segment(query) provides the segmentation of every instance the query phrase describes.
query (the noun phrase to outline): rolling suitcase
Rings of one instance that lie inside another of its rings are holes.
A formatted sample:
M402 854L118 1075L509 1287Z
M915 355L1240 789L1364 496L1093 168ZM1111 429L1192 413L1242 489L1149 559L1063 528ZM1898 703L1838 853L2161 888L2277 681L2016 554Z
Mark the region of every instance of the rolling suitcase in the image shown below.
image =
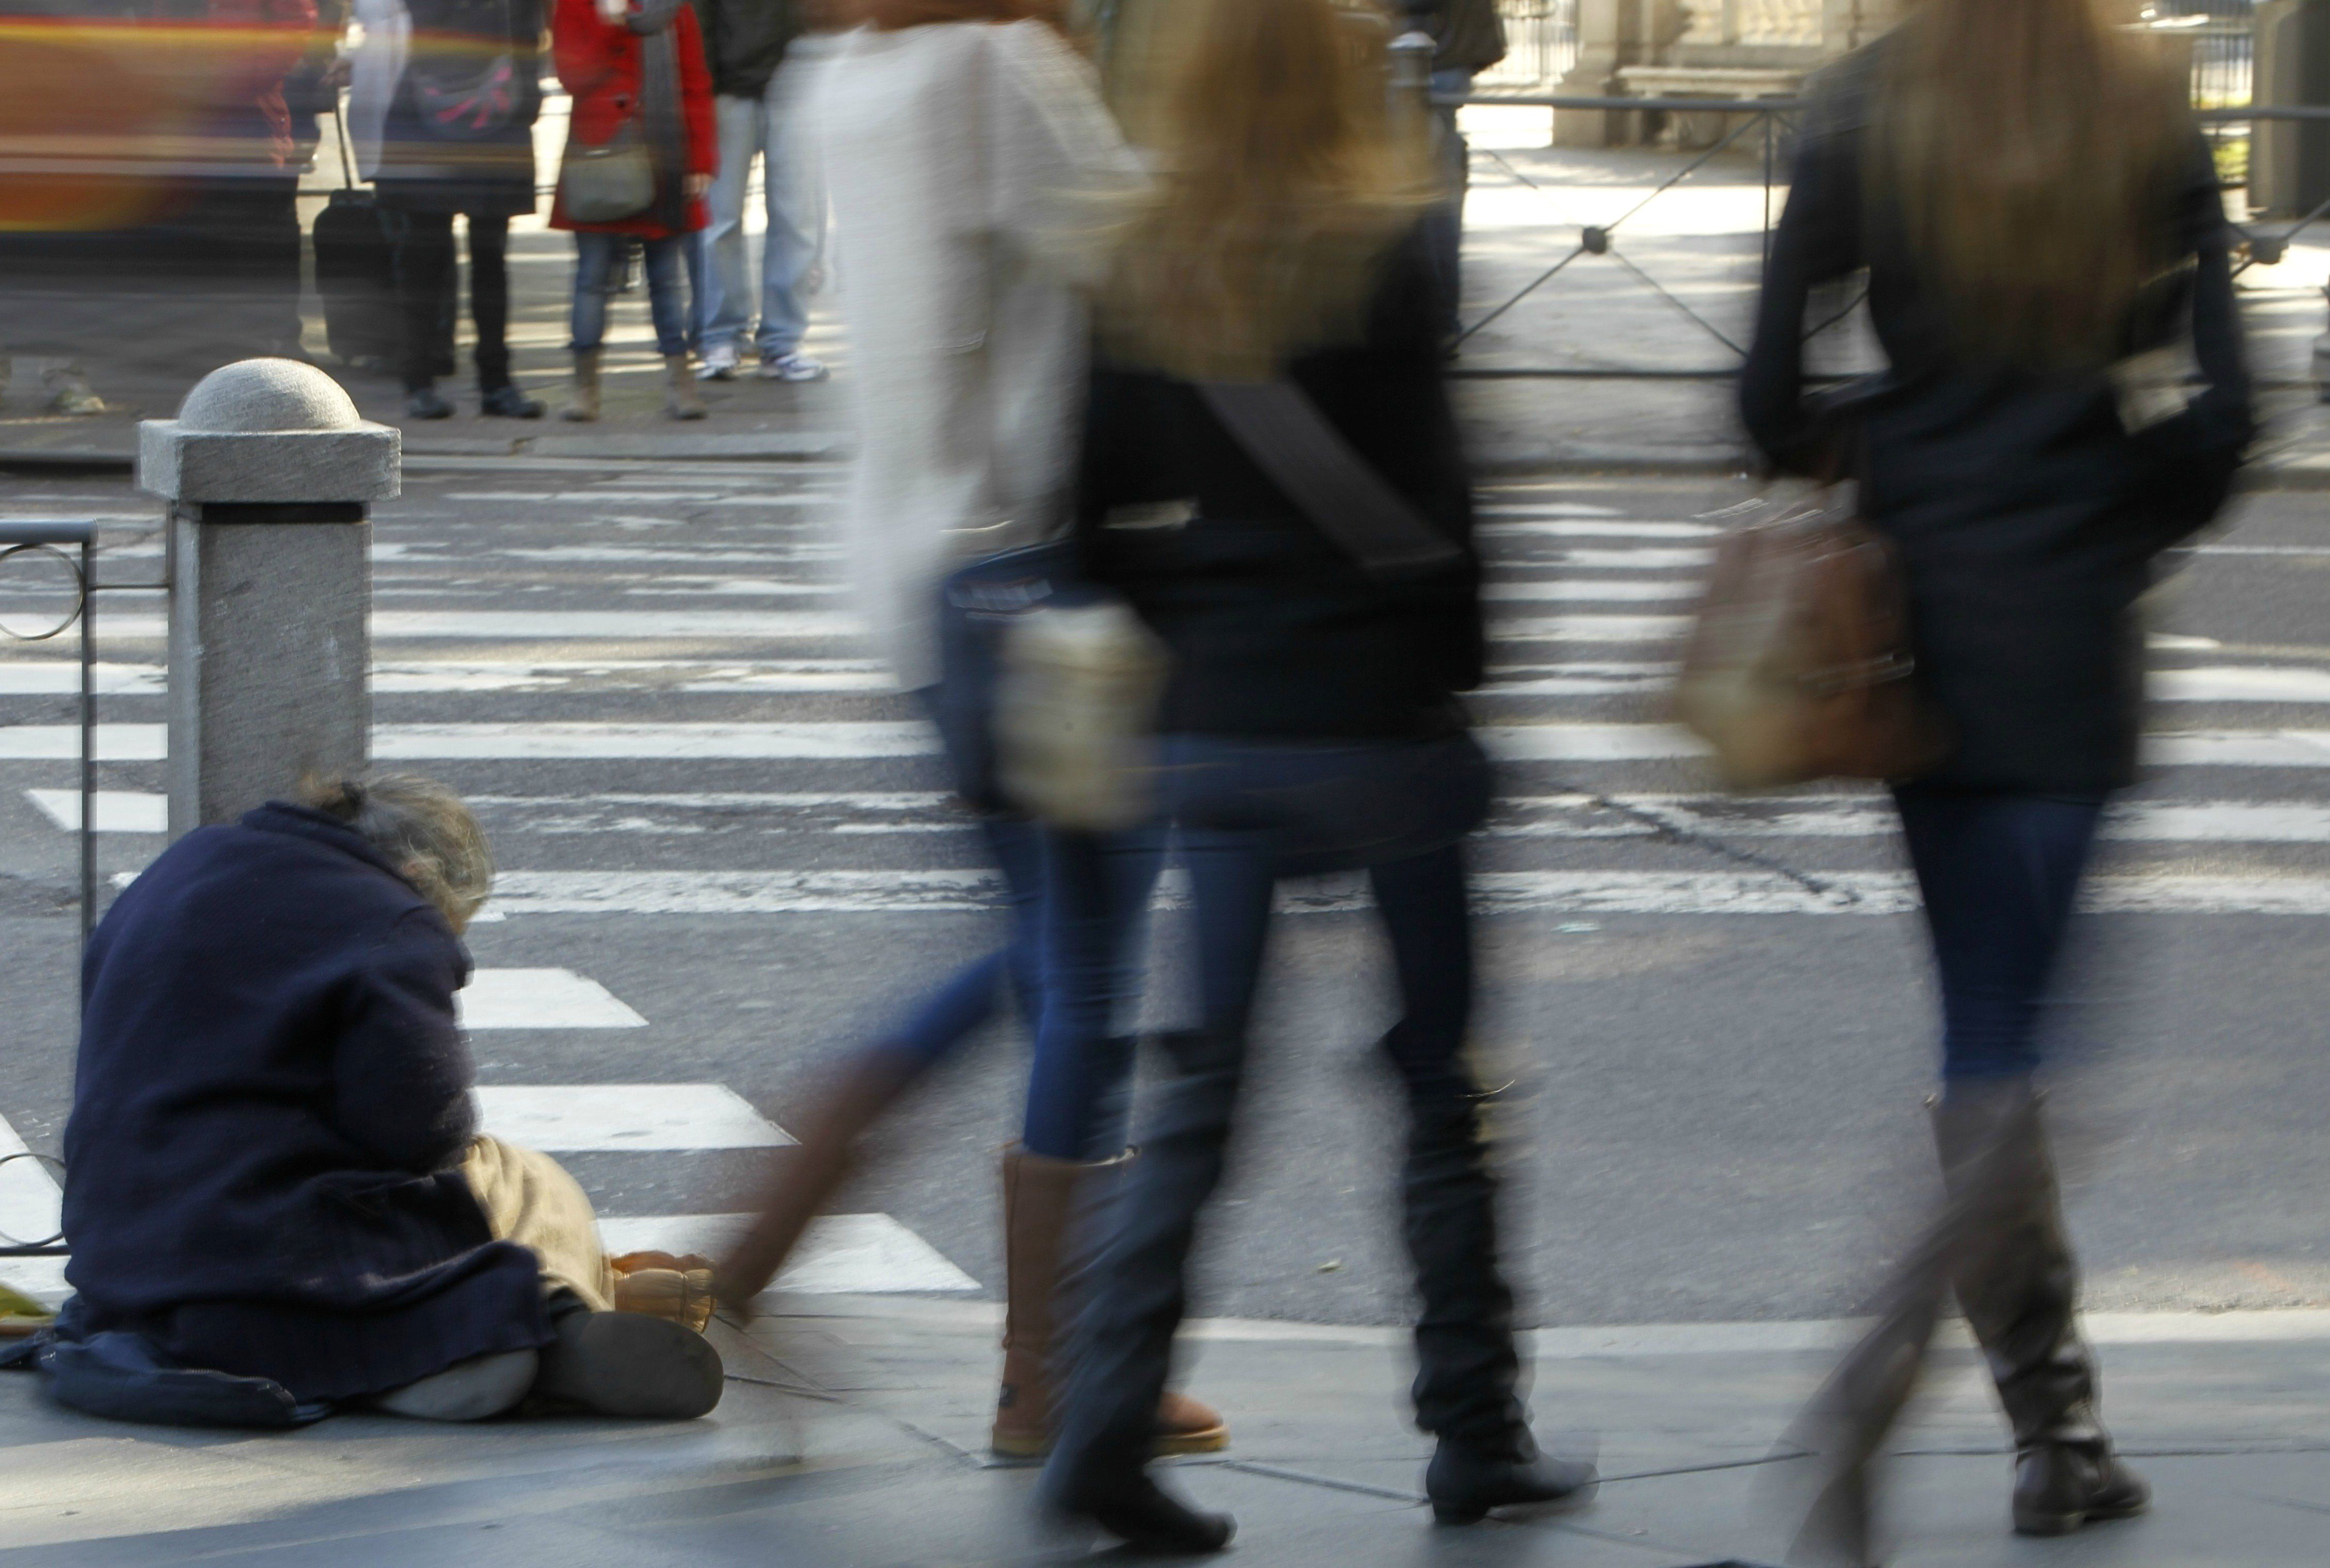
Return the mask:
M345 122L334 107L346 186L330 194L326 209L315 218L312 231L316 282L323 308L328 349L343 364L368 370L393 370L399 353L401 331L396 302L392 244L373 192L356 188L347 146Z

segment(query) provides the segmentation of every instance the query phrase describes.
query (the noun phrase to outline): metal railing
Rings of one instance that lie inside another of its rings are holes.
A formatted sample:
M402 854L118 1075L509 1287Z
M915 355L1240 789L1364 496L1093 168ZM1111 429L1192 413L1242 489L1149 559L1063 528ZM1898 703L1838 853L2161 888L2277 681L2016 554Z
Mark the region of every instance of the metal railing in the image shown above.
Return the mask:
M1462 96L1434 95L1436 107L1502 106L1620 114L1720 117L1727 122L1711 145L1695 152L1613 221L1580 226L1574 243L1510 296L1458 328L1459 347L1585 258L1607 260L1691 322L1731 355L1730 364L1710 367L1681 368L1644 365L1493 367L1451 366L1450 375L1465 379L1549 379L1720 380L1735 377L1747 347L1624 253L1619 244L1623 226L1705 165L1736 148L1753 153L1760 165L1761 203L1759 255L1767 260L1779 208L1774 198L1785 189L1787 143L1807 102L1803 99L1650 97L1478 92ZM2295 236L2330 214L2329 201L2286 225L2229 222L2245 250L2234 271L2279 262ZM2302 121L2330 120L2330 108L2263 106L2195 109L2202 125L2270 119ZM1493 164L1521 184L1551 196L1556 194L1492 149L1473 155ZM1860 305L1857 299L1806 331L1809 338L1845 319Z
M27 632L0 621L0 636L19 642L45 642L78 628L80 763L78 837L80 926L84 944L94 928L99 889L96 849L99 758L97 747L96 633L93 626L97 595L102 591L167 590L168 573L157 581L109 582L99 580L97 568L99 524L76 519L15 519L0 521L0 581L11 561L27 557L49 559L60 563L70 577L70 604L53 625Z

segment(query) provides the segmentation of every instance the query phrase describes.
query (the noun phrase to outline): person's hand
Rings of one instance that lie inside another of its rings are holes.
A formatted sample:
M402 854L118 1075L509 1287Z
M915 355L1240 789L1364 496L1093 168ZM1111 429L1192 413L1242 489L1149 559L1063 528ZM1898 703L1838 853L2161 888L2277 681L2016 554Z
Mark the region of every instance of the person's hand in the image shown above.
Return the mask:
M713 184L713 176L707 174L687 174L683 180L683 194L689 200L700 200L707 197Z

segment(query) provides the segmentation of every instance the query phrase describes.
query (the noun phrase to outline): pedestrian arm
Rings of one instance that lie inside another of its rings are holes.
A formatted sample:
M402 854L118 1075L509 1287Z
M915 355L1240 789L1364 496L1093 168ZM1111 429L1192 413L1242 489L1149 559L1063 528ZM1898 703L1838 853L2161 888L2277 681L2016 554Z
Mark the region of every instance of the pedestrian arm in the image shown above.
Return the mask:
M986 146L990 223L1008 247L1023 260L1075 288L1095 287L1109 265L1113 212L1146 178L1100 98L1098 80L1087 64L1047 28L996 29L987 115Z
M1772 241L1757 309L1754 338L1740 373L1739 411L1748 433L1769 464L1779 472L1815 473L1832 466L1840 432L1804 395L1803 362L1805 312L1816 287L1846 276L1862 265L1860 241L1860 181L1857 163L1842 136L1807 133L1794 162L1789 196Z
M469 1094L475 1072L455 1008L454 994L467 978L468 962L460 946L433 911L415 910L400 918L370 952L353 981L332 1053L332 1119L342 1134L390 1167L425 1172L445 1168L459 1159L477 1130Z

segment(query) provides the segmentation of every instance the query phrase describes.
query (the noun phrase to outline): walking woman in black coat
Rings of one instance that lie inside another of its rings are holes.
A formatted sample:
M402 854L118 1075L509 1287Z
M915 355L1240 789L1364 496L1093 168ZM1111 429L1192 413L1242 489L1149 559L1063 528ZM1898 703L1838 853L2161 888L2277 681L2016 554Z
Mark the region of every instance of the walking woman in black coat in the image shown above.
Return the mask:
M1832 1390L1858 1427L1814 1525L1849 1538L1841 1557L1866 1560L1861 1462L1905 1395L1935 1309L1953 1287L1990 1363L2018 1449L2013 1520L2022 1534L2057 1534L2145 1507L2145 1487L2117 1459L2097 1417L2094 1366L2074 1323L2076 1277L2032 1080L2041 1063L2037 1019L2102 809L2137 766L2142 638L2135 607L2159 553L2207 523L2224 497L2251 429L2220 197L2209 155L2184 106L2184 81L2103 24L2090 0L1925 0L1894 33L1833 68L1808 114L1739 395L1748 430L1776 468L1859 477L1863 515L1897 546L1907 575L1917 680L1956 732L1956 751L1938 770L1894 790L1940 971L1944 1087L1933 1119L1952 1207L1896 1284L1880 1331L1846 1364ZM1887 370L1836 398L1806 397L1800 350L1812 291L1861 271Z
M1566 1498L1592 1482L1590 1468L1539 1458L1519 1399L1511 1295L1501 1277L1481 1092L1464 1054L1473 986L1463 838L1486 813L1489 771L1455 694L1482 678L1482 641L1468 479L1441 373L1442 298L1422 217L1435 197L1419 128L1386 123L1382 29L1331 0L1183 0L1161 12L1148 80L1130 85L1134 139L1148 146L1160 181L1124 237L1118 278L1103 296L1078 514L1092 572L1124 593L1172 654L1162 717L1162 792L1193 889L1201 1026L1166 1038L1171 1067L1096 1263L1045 1494L1053 1507L1147 1548L1211 1552L1227 1544L1231 1521L1189 1507L1144 1474L1185 1297L1184 1273L1198 1216L1224 1170L1277 879L1332 869L1367 869L1397 968L1402 1015L1380 1044L1408 1100L1402 1223L1423 1304L1416 1331L1417 1422L1440 1440L1425 1486L1443 1520L1471 1523L1496 1506ZM1445 563L1397 575L1372 571L1251 451L1256 423L1234 410L1272 383L1291 383L1412 515L1411 528ZM1074 953L1076 932L1107 933L1094 889L1070 885L1050 866L1048 968L1095 963L1106 949Z

